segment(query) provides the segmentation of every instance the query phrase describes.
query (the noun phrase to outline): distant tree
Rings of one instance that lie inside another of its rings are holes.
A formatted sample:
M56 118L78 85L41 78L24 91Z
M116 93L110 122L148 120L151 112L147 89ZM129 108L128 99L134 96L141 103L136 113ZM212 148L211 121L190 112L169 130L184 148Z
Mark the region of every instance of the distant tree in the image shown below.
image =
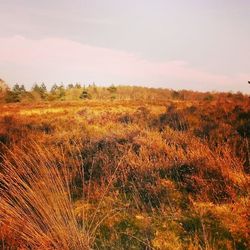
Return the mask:
M71 89L75 87L74 86L73 84L68 84L67 89Z
M26 92L24 85L19 86L21 85L18 84L15 84L12 89L13 92L20 94Z
M66 91L64 86L62 83L59 87L57 84L54 84L51 88L50 95L49 93L48 100L53 101L58 99L63 100L66 95Z
M12 88L13 93L14 92L18 92L19 90L19 84L15 84Z
M20 102L21 101L23 96L24 96L26 92L27 93L25 89L24 85L15 84L12 89L13 90L8 90L5 95L5 101L8 103Z
M39 85L35 83L32 88L32 91L39 92L40 90L40 89Z
M63 99L65 97L66 93L65 89L63 85L60 85L58 88L58 95L59 99Z
M81 88L81 85L78 83L76 83L75 86L75 88L79 88L77 89Z
M5 97L5 101L8 103L14 103L19 102L21 101L21 97L20 93L19 93L15 91L11 91L9 89L6 93Z
M45 84L43 82L40 87L40 88L43 92L47 92L47 89Z
M41 99L46 99L47 97L47 89L44 83L40 84L42 85L35 84L32 88L32 92L33 91L39 94L39 95Z
M58 85L56 84L54 84L51 88L50 92L54 92L58 89Z
M20 89L21 92L26 92L26 90L23 84L22 86L21 84Z

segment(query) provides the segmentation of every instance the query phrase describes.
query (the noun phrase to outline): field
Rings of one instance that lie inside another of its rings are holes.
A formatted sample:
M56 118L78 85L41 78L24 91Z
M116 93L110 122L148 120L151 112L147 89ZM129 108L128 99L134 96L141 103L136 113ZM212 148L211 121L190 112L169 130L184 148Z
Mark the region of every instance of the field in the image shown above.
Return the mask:
M250 129L250 101L248 95L226 93L216 94L188 93L182 99L177 91L166 97L160 95L164 91L146 89L141 96L130 98L124 97L122 91L118 99L119 88L115 97L97 98L78 100L42 100L0 104L0 142L0 249L62 249L68 250L91 249L158 249L162 250L195 249L237 249L241 250L250 248L250 236L249 213L250 208L249 195L250 151L249 147Z

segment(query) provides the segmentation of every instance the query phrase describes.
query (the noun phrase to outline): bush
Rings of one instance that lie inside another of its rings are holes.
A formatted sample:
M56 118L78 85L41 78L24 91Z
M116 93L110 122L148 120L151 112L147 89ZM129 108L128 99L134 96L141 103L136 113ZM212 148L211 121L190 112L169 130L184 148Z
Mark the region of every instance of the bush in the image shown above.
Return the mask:
M87 92L89 91L83 90L80 96L80 99L91 99L91 95Z
M19 102L21 101L21 97L19 93L12 91L7 91L5 97L5 101L8 103L14 103Z

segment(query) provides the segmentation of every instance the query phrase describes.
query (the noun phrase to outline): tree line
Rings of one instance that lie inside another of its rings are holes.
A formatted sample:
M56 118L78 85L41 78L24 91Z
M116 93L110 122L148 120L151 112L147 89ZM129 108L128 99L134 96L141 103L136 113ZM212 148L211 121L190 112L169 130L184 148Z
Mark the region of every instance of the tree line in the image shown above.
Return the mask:
M113 85L105 88L103 87L97 87L94 83L86 87L78 83L74 84L68 84L66 87L62 84L54 84L49 90L44 83L39 84L35 84L28 92L24 85L16 84L11 88L8 88L5 92L3 98L5 102L9 103L13 103L25 101L30 101L34 100L41 101L71 100L90 99L95 98L93 99L98 99L102 96L106 98L108 97L112 99L116 98L117 87Z
M112 100L116 99L131 100L150 100L154 101L161 100L169 100L169 99L178 101L191 100L203 100L209 102L227 97L228 99L233 98L240 100L249 97L239 92L235 93L227 92L228 93L211 92L201 92L186 90L180 90L178 91L170 89L155 88L151 88L135 86L119 86L111 85L107 87L97 86L93 83L86 86L78 83L65 85L61 84L54 84L50 89L43 83L38 84L34 84L30 90L27 90L24 85L16 84L11 88L0 88L0 102L11 103L25 102L26 103L37 101L61 101L84 100L96 99L99 100Z

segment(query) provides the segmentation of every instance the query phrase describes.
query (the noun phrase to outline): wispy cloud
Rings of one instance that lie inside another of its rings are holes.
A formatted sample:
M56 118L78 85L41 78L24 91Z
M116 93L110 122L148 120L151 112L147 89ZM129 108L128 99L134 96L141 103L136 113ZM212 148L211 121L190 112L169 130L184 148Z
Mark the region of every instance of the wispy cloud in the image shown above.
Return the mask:
M137 84L151 86L173 88L193 89L202 90L223 90L227 91L231 90L235 91L240 90L248 93L247 82L250 78L250 74L240 74L233 76L214 74L194 67L187 62L181 60L160 62L148 60L140 57L134 54L123 51L92 46L65 39L55 38L50 38L38 40L34 40L19 36L6 38L0 38L0 73L2 78L6 77L10 82L19 81L23 79L31 85L33 82L42 80L46 82L51 82L62 81L66 82L79 81L94 81L99 84L104 83L127 84Z

